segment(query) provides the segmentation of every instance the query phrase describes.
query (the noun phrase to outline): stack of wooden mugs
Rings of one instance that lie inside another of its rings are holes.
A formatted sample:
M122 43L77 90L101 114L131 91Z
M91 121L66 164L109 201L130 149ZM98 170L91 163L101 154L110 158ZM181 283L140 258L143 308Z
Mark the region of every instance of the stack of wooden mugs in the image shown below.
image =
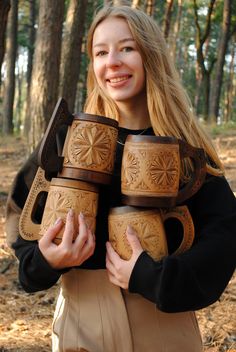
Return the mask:
M124 259L129 259L132 253L126 235L126 230L128 225L132 226L137 233L143 248L157 261L168 254L168 249L164 224L167 219L173 218L178 220L182 224L183 232L182 240L175 254L181 253L191 247L194 237L194 228L191 216L184 202L199 190L205 178L206 166L204 151L200 148L196 148L181 140L172 137L129 135L125 142L121 168L121 189L123 206L110 209L108 220L109 239L117 253ZM57 103L41 144L39 152L39 167L20 218L20 233L23 238L29 240L38 240L45 232L60 216L64 221L70 208L77 214L83 212L89 227L95 232L100 184L107 185L112 181L118 134L118 122L106 117L82 113L76 114L70 114L65 100L61 98ZM33 220L40 194L47 192L47 197L41 223L37 223ZM61 155L57 153L55 146L58 131L64 125L68 126L66 137ZM180 185L181 164L186 160L190 160L193 171L184 185ZM60 243L63 233L63 228L54 241ZM56 177L47 177L54 174Z

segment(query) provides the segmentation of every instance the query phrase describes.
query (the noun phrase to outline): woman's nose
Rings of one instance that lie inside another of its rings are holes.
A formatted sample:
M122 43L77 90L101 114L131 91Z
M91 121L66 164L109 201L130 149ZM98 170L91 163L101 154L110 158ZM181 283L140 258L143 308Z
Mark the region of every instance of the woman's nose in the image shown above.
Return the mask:
M122 63L119 53L114 52L110 52L107 57L107 67L120 66Z

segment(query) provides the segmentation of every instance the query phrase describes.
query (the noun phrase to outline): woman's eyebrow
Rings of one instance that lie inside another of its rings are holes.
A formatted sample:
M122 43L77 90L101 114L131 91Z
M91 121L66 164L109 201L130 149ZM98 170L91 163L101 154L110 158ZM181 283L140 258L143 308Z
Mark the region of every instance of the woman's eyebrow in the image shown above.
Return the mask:
M126 42L130 42L130 41L134 42L134 40L131 36L130 38L125 38L118 41L119 44L122 44ZM108 43L104 43L100 42L102 43L97 43L93 45L93 48L101 46L104 46Z

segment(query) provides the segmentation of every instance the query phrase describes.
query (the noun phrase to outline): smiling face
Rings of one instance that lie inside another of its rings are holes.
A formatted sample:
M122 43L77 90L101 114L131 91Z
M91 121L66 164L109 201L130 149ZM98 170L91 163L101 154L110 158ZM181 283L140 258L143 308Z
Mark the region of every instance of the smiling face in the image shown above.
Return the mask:
M132 34L127 23L124 19L116 17L108 17L99 24L94 31L92 51L93 57L93 67L95 76L98 84L105 94L114 100L118 106L122 103L133 102L133 103L137 102L137 98L145 100L146 96L145 87L145 73L141 56L138 50L137 45L133 38Z

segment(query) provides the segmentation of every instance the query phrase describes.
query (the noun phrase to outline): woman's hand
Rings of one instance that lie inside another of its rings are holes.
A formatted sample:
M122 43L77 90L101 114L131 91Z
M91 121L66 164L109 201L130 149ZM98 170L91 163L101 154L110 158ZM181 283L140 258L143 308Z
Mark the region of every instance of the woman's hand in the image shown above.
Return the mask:
M62 219L58 219L54 225L50 227L39 241L39 248L45 258L52 268L57 269L61 269L69 267L79 266L80 265L93 254L95 247L95 236L86 224L84 217L82 213L78 216L78 222L76 221L75 216L73 210L70 210L67 215L66 220L65 228L62 239L61 243L57 246L53 241L62 228L64 224ZM73 237L77 232L77 237L73 243Z
M128 288L130 277L135 264L138 258L143 251L143 248L142 248L136 233L129 225L126 232L127 238L132 250L132 255L130 260L125 260L121 259L119 255L115 251L109 242L107 242L106 268L107 266L109 280L114 284L124 289Z

